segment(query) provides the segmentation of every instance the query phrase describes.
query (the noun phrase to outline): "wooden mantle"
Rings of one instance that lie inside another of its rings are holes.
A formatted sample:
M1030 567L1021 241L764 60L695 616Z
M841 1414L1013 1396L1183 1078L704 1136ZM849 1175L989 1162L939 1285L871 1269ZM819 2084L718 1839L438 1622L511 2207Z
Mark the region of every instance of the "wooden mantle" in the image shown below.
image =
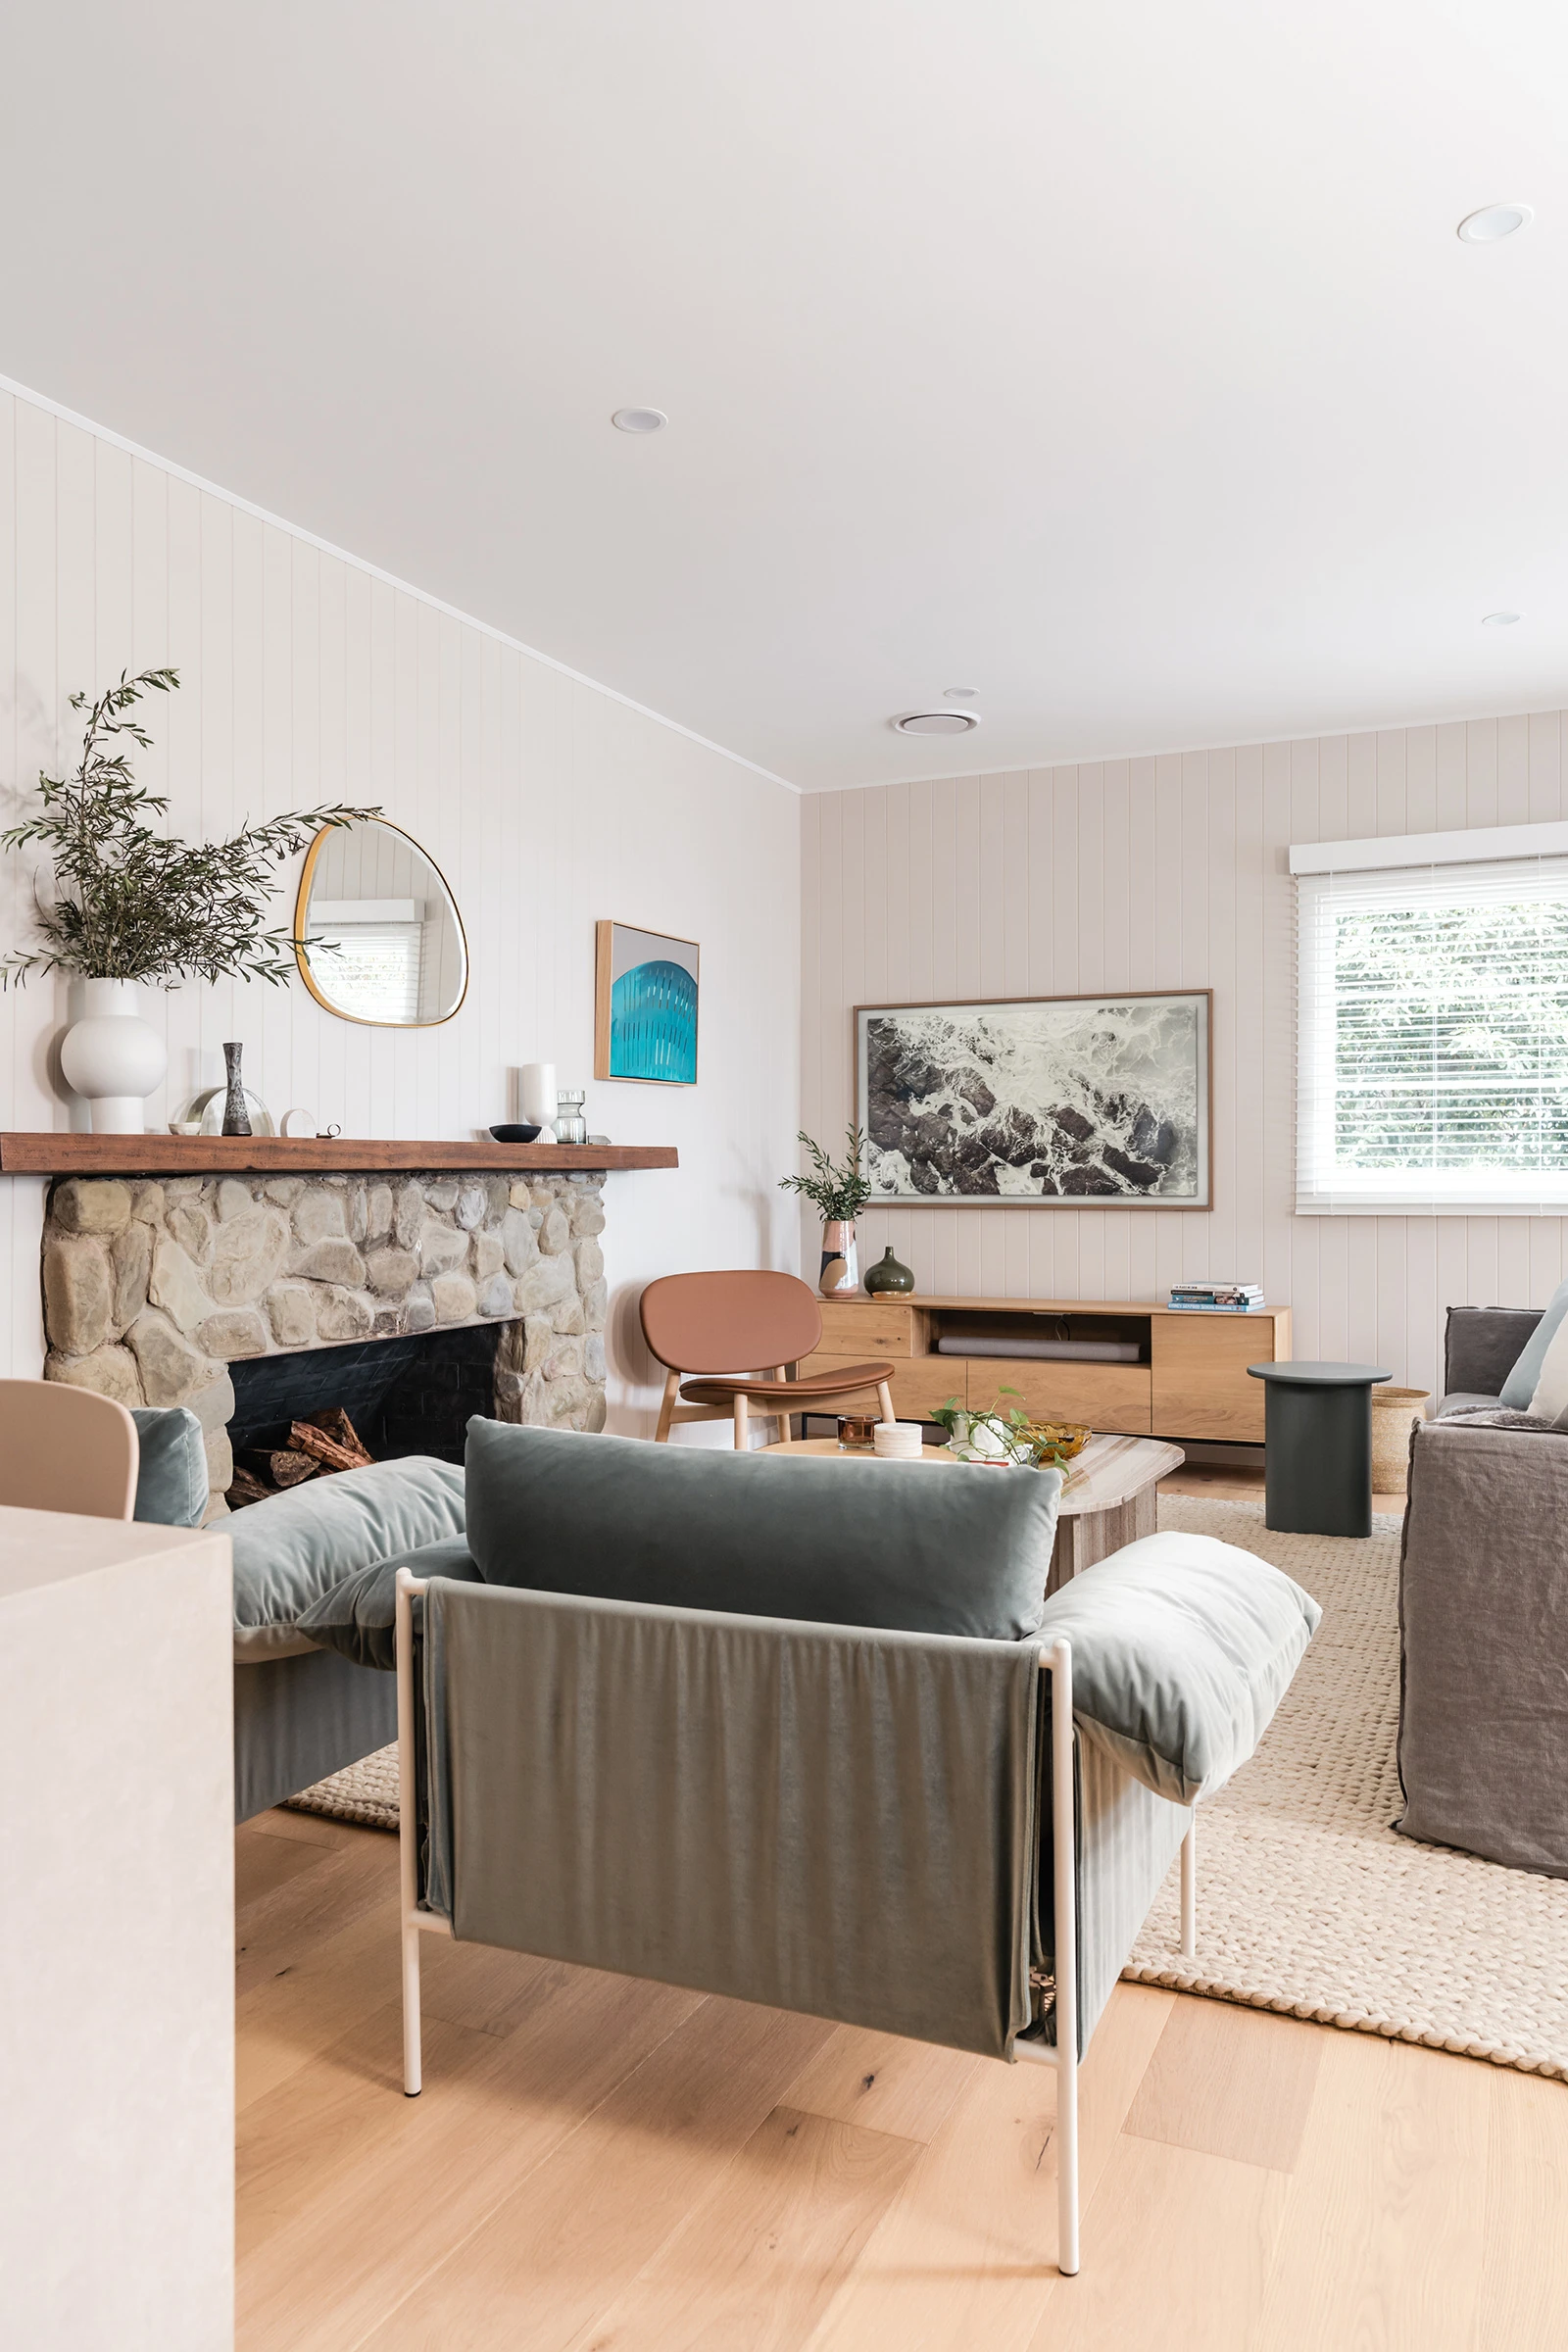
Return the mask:
M257 1173L523 1172L552 1174L676 1168L679 1160L674 1147L501 1145L491 1141L440 1139L414 1142L372 1138L184 1137L168 1134L96 1135L78 1132L0 1132L0 1174L169 1175Z

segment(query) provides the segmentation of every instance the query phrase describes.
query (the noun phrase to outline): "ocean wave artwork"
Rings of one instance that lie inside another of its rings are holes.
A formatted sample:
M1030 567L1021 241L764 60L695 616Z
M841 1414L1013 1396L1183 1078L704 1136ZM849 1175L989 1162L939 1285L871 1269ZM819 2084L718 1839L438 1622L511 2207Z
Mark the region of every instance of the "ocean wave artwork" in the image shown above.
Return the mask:
M611 1037L612 1076L694 1084L697 1064L697 986L691 974L672 962L659 960L637 964L613 982L612 992Z
M867 1136L863 1164L876 1200L1073 1206L1208 1206L1209 996L1200 992L862 1008L857 1014L858 1116Z

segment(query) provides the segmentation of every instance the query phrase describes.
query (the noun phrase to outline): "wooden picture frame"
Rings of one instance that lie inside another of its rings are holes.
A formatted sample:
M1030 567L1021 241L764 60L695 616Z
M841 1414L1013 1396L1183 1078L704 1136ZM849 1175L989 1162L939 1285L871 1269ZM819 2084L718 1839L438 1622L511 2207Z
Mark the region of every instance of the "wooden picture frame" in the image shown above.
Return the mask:
M862 1164L874 1187L868 1206L898 1205L1212 1210L1212 990L1088 991L1061 997L999 998L856 1006L852 1012L857 1120L868 1136Z
M595 1080L683 1086L698 1083L701 997L699 943L611 919L596 922Z

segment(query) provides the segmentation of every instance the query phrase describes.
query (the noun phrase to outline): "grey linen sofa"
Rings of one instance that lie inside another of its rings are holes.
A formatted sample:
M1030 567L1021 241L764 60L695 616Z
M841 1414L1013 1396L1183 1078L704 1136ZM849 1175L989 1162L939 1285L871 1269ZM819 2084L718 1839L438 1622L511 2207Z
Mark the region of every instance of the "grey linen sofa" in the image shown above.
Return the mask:
M1167 1534L1133 1544L1045 1599L1060 1473L927 1472L680 1449L474 1421L468 1431L466 1533L349 1578L306 1614L302 1627L356 1659L397 1662L402 1804L405 2090L419 2092L418 1948L429 1932L685 1985L1057 2070L1058 2266L1077 2270L1076 2066L1178 1848L1188 1927L1194 1806L1251 1754L1318 1622L1317 1605L1276 1568L1209 1538Z
M1398 1762L1405 1808L1396 1826L1402 1835L1553 1877L1568 1877L1568 1433L1499 1400L1509 1375L1542 1320L1540 1310L1451 1308L1446 1334L1446 1392L1434 1418L1414 1429L1400 1562L1399 1614L1401 1659Z

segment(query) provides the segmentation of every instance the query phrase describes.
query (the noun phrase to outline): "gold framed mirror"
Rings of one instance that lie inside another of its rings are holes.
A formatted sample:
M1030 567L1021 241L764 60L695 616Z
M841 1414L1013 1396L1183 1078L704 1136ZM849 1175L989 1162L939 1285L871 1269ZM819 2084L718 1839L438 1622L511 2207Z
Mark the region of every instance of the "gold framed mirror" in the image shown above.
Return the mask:
M380 817L321 829L310 845L300 881L295 917L296 956L305 985L320 1006L338 1017L362 1024L410 1028L439 1025L455 1016L466 998L469 967L466 936L457 902L438 867L411 835Z

